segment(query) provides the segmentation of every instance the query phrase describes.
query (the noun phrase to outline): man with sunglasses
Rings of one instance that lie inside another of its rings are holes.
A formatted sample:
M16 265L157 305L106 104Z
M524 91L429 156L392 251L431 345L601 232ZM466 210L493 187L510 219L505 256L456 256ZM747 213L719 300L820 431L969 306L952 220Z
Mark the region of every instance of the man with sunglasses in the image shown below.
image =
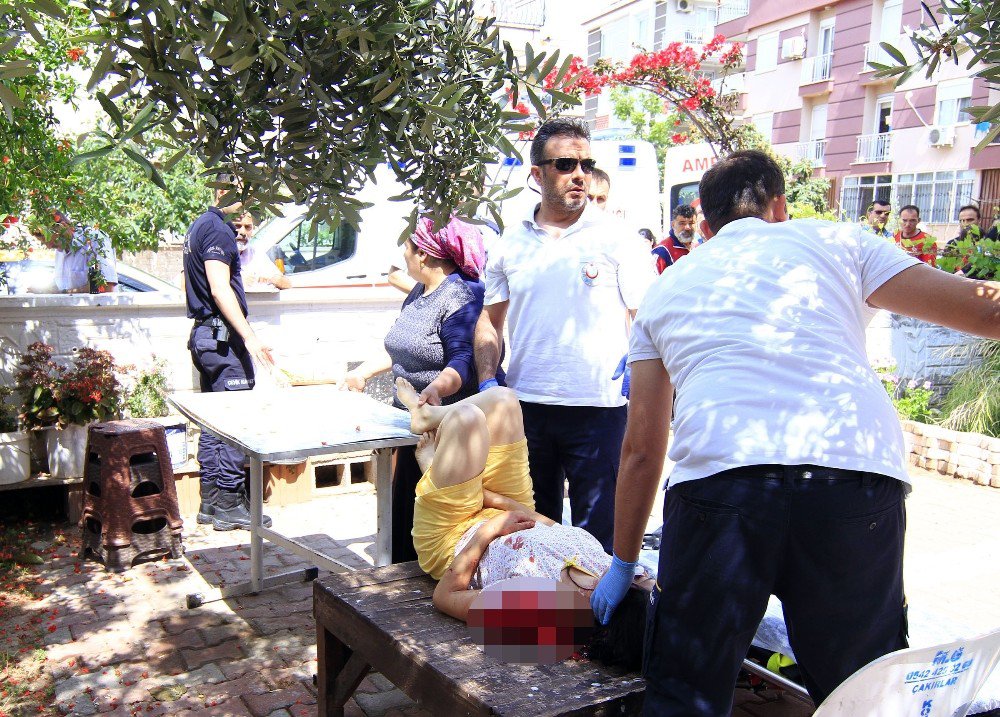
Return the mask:
M870 232L885 238L892 238L892 233L888 230L886 226L891 213L891 207L888 201L876 198L869 206L867 213L867 222Z
M578 120L557 118L540 126L530 148L531 175L540 189L541 201L529 214L506 228L502 238L490 252L485 272L486 308L476 333L476 359L482 388L494 385L505 321L509 318L510 352L507 385L516 391L522 407L537 511L558 522L562 516L564 480L568 480L573 524L590 532L607 548L611 547L615 484L626 418L626 402L612 376L627 347L629 319L655 275L642 243L634 241L634 231L587 200L594 169L587 126Z

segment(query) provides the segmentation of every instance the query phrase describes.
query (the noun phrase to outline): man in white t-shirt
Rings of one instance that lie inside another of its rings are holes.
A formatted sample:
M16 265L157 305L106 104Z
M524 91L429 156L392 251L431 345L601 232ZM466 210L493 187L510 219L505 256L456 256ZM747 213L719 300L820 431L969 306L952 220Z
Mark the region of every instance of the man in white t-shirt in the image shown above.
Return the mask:
M499 340L509 319L510 357L506 380L521 402L537 511L558 522L562 516L564 480L568 480L573 524L592 533L607 550L611 549L614 493L628 404L612 374L627 349L629 321L655 275L645 250L624 224L587 202L593 167L587 126L578 120L554 119L540 126L530 148L531 174L541 191L541 203L519 222L506 228L500 241L490 249L485 272L486 291L484 316L476 330L476 360L482 389L492 385L499 360Z
M62 210L53 210L53 233L45 243L48 247L56 249L54 268L54 283L59 291L65 293L103 293L115 291L118 281L115 256L110 237L104 232L96 228L74 223Z
M613 566L591 597L596 616L605 623L627 591L664 462L674 389L677 394L670 458L676 463L668 481L657 585L647 626L645 715L730 715L734 681L771 594L781 598L790 641L810 694L817 704L855 670L882 655L907 645L902 572L904 525L903 497L909 488L900 423L865 354L865 326L877 307L979 335L1000 339L1000 284L977 282L934 270L856 225L813 220L788 221L782 171L766 154L738 151L707 172L700 184L708 243L671 270L670 281L657 282L639 309L630 346L632 396L617 493Z
M236 241L239 253L241 272L246 286L265 283L270 284L276 288L283 289L290 288L291 283L288 277L284 276L271 259L263 252L258 252L250 243L255 230L256 220L253 214L247 210L233 224L237 231Z

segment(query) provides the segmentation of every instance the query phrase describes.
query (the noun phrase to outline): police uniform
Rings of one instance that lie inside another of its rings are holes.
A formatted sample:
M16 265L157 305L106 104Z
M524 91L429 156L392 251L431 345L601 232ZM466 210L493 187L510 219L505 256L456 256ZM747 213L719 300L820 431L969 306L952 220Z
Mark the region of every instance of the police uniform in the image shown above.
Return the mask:
M221 261L230 267L230 284L244 317L248 311L241 275L235 228L218 208L211 207L193 223L186 235L183 250L187 315L195 321L188 343L194 365L199 374L200 390L204 392L250 390L254 385L253 363L242 338L227 325L212 295L204 262L211 260ZM214 522L217 529L226 529L213 519L216 512L214 504L218 491L238 492L244 484L244 457L241 451L228 445L207 431L202 431L199 442L198 459L201 469L201 485L202 505L198 515L198 523Z

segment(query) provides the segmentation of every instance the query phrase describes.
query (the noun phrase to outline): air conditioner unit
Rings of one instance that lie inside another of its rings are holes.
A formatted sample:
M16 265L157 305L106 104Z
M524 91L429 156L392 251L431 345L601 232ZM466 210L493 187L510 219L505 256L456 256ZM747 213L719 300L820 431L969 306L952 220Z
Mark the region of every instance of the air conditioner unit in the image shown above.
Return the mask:
M928 134L928 138L929 144L933 147L949 147L954 145L955 139L955 126L938 126L931 128Z
M782 41L781 54L782 59L800 59L804 57L806 48L805 38L799 36L787 38Z
M676 0L676 8L677 12L684 13L690 13L693 9L691 0Z

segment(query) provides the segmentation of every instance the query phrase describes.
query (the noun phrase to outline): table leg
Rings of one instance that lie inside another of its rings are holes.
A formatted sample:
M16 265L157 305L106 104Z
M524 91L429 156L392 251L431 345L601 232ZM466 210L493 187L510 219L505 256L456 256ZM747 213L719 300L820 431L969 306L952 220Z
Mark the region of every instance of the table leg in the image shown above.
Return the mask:
M387 448L375 449L373 460L375 464L377 503L377 526L375 546L375 565L379 567L391 564L392 526L392 510L391 449Z
M250 537L251 559L251 588L254 593L260 592L263 585L263 539L260 533L263 515L263 461L258 457L252 455L250 463L250 498L251 518Z

